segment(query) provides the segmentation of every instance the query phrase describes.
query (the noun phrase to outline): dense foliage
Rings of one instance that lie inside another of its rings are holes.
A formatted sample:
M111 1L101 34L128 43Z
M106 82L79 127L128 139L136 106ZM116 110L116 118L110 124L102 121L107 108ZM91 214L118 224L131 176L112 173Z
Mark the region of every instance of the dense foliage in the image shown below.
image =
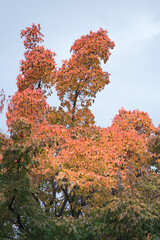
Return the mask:
M17 78L17 91L8 104L7 121L10 136L0 133L0 211L1 215L0 222L0 239L47 240L78 240L107 239L111 240L146 239L160 240L159 204L160 200L159 190L160 182L159 176L160 156L160 127L156 128L153 124L147 113L138 110L128 111L122 108L114 118L111 127L101 128L96 126L90 107L99 92L109 83L109 74L102 69L101 62L107 63L110 55L110 50L114 48L114 43L109 38L106 30L101 29L96 32L91 32L75 41L71 48L72 55L69 60L63 61L62 66L58 69L55 63L55 53L41 46L43 39L40 26L34 24L21 32L26 50L24 54L25 59L21 60L20 73ZM60 102L60 107L48 106L47 97L52 94L53 87L57 92ZM3 90L0 95L0 112L2 110L6 99Z

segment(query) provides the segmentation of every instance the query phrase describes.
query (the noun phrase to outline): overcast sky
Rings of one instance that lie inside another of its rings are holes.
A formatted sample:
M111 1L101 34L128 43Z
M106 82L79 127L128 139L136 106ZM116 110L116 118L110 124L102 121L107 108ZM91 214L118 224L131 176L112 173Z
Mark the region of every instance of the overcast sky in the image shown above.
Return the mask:
M108 34L112 41L115 41L115 47L108 61L103 69L111 74L110 79L110 83L103 91L98 94L94 104L91 109L95 115L96 124L102 127L106 127L110 125L113 118L120 108L123 107L128 110L138 109L147 112L157 127L160 122L160 26L160 0L76 0L0 0L0 91L2 87L7 94L13 95L17 89L16 86L16 78L19 73L20 61L23 57L24 52L23 41L20 37L20 30L25 28L33 23L41 25L41 30L44 35L44 46L56 52L56 58L57 66L61 67L61 61L70 57L69 50L74 41L83 35L88 34L90 30L96 31L101 27L108 30ZM5 133L7 130L5 120L5 110L0 121L0 127ZM55 94L49 98L49 104L58 106L58 100Z

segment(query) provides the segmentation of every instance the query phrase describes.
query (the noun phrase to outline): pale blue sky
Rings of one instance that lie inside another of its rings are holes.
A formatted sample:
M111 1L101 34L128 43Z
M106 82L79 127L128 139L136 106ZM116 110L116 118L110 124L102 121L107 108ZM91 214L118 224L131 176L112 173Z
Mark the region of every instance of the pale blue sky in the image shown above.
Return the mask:
M86 34L91 30L96 31L101 27L108 30L109 37L114 41L116 45L108 62L103 69L111 74L110 79L111 83L101 92L98 95L92 108L97 124L103 127L109 126L115 115L122 106L128 110L138 109L147 112L157 127L160 122L160 63L159 59L160 55L160 0L96 0L26 0L0 0L0 77L0 89L4 88L6 93L13 95L16 90L16 78L19 73L20 61L23 57L24 50L23 41L20 37L20 30L30 25L34 22L36 24L40 23L44 37L44 46L56 52L56 62L59 67L61 64L61 60L69 58L70 54L69 51L72 44L76 39ZM6 132L5 115L5 110L1 118L0 128ZM49 100L50 105L58 105L58 101L55 93Z

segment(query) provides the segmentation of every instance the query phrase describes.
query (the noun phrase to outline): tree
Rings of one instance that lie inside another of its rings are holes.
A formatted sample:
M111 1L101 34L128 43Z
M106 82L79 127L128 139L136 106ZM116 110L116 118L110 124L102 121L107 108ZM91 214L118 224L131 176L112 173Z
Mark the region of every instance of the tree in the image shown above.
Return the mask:
M114 48L114 43L109 38L106 30L101 29L96 32L91 32L75 41L71 48L71 59L63 61L62 66L57 70L54 58L55 53L39 45L43 40L40 25L33 25L21 31L21 37L25 37L24 44L26 49L25 60L21 60L20 73L17 78L17 91L8 104L7 123L10 133L9 137L1 133L0 138L0 160L1 166L0 177L1 183L0 202L0 209L2 213L0 238L5 239L147 239L157 239L159 226L158 209L159 197L158 193L159 173L153 167L159 160L159 153L158 149L159 143L158 133L147 113L139 111L127 111L121 108L115 117L111 126L107 128L95 127L94 116L91 112L90 107L99 91L103 90L105 85L109 84L109 74L101 69L101 61L107 62L110 55L110 50ZM60 102L59 109L48 105L47 96L52 93L53 85L57 92ZM4 95L2 94L1 106L3 107Z
M4 106L5 98L4 90L2 89L0 93L0 112L1 114Z
M152 135L151 135L148 146L149 146L149 150L152 154L152 156L150 160L150 163L151 167L155 167L156 171L159 172L160 168L160 124L157 129L156 127L154 134Z

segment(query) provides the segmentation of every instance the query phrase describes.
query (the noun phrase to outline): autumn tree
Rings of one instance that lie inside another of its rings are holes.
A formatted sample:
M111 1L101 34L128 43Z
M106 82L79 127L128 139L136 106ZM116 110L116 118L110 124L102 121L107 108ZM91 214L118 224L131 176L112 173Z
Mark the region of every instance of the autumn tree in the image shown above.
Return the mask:
M1 185L0 196L0 209L2 218L0 222L0 239L7 239L107 239L157 239L159 226L159 173L158 169L159 159L159 128L155 128L147 113L138 110L128 111L122 108L114 118L111 126L106 128L96 127L90 107L94 101L98 92L102 91L109 82L109 73L103 71L100 61L107 62L110 55L110 50L114 48L114 43L109 38L106 30L100 29L96 32L91 32L75 41L71 48L71 57L63 62L61 67L57 70L54 58L56 54L40 45L43 41L40 25L33 25L21 31L26 51L20 65L20 73L17 78L17 92L12 97L8 106L7 121L10 137L0 133L0 161L1 165L0 176ZM47 96L52 94L53 86L56 91L60 101L60 107L50 106L47 102ZM5 100L3 91L1 97L1 110Z

